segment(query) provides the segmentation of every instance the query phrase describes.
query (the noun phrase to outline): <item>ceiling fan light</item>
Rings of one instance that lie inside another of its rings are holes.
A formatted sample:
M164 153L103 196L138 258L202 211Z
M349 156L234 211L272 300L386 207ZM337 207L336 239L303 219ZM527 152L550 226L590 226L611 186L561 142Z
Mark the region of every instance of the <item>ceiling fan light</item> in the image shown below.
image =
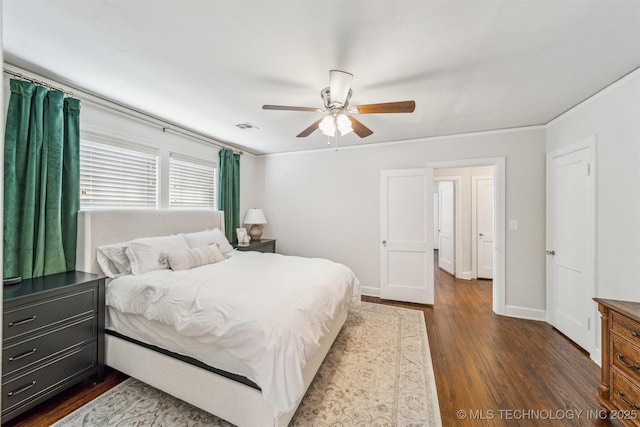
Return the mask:
M336 120L337 126L342 136L343 136L353 131L353 130L351 122L347 116L343 114L339 114Z
M325 117L324 117L318 125L323 134L333 137L336 133L336 123L333 117L329 115Z
M336 70L330 70L330 91L331 103L332 105L339 104L340 106L344 106L350 91L353 75L344 71Z

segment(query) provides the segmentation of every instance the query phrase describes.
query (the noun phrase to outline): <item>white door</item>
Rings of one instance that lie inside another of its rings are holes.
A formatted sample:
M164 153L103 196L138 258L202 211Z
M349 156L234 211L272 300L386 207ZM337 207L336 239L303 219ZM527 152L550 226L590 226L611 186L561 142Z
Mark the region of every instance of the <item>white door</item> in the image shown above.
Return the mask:
M439 249L439 226L440 228L439 219L439 196L437 192L434 192L433 197L433 210L434 214L433 227L434 229L433 234L433 238L434 250Z
M492 279L493 275L494 233L493 228L494 219L493 215L494 195L494 188L493 179L479 178L475 180L475 200L476 240L477 278Z
M590 162L592 149L588 147L579 150L557 154L551 153L548 158L547 219L548 232L547 239L547 302L549 323L589 352L592 347L590 328L594 317L593 289L594 277L594 188Z
M440 222L439 241L439 254L438 263L440 268L453 275L455 274L455 237L454 233L455 225L455 210L454 185L454 181L438 181L439 207L439 218Z
M380 298L427 304L434 304L433 267L433 204L433 169L425 168L423 169L389 170L381 172L380 190L381 194L380 217Z

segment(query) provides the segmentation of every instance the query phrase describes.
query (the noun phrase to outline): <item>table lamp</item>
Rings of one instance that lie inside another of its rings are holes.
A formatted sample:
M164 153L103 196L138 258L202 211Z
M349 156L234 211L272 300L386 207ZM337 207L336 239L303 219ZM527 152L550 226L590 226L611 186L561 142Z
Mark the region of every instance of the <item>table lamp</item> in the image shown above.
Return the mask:
M266 218L262 209L254 209L256 208L247 210L244 219L244 223L251 225L251 226L248 232L252 240L260 240L262 235L262 224L266 224L267 222Z

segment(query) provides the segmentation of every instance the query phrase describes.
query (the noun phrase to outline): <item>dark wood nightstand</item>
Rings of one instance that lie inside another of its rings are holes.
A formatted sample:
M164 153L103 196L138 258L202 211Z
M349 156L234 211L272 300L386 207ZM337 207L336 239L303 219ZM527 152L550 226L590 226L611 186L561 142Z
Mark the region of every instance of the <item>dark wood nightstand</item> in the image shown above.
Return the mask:
M231 246L240 251L254 251L266 253L276 253L276 239L262 239L254 242L253 240L249 243L235 243Z
M9 420L64 390L94 375L100 383L104 376L105 277L93 274L74 271L24 280L20 284L4 286L2 357L2 423Z

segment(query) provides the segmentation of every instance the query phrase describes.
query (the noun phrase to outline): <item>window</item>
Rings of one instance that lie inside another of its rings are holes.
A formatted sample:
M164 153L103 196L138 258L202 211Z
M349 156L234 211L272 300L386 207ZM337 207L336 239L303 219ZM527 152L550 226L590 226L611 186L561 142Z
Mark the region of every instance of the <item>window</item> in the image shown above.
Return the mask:
M212 162L208 162L172 154L170 160L170 193L169 195L171 208L202 208L215 209L216 194L215 193L217 173L216 164Z
M80 209L113 208L156 208L158 204L158 154L83 140L80 144Z

